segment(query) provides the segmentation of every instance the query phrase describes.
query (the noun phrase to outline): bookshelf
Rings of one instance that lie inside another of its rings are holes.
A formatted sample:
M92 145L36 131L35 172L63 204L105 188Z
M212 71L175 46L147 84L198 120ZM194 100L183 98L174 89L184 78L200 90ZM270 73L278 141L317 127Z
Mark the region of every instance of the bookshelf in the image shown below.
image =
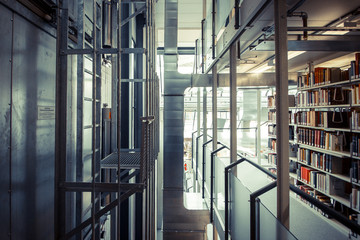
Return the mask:
M360 213L360 93L360 79L359 70L360 53L355 54L356 61L351 62L349 69L316 67L311 73L299 75L298 79L297 92L294 99L294 106L289 98L289 156L290 165L289 180L303 191L325 203L336 210L341 209L342 214L349 218ZM269 123L268 140L271 151L267 152L269 164L276 165L276 125L275 96L268 96L268 119Z
M319 194L329 197L331 205L339 204L346 209L345 214L348 218L353 214L360 214L360 178L359 173L360 161L360 153L359 149L360 141L359 121L360 115L360 92L359 63L360 53L355 54L356 61L351 63L351 67L345 71L338 68L326 68L318 67L312 72L298 77L298 92L296 98L295 123L298 148L296 159L289 159L296 164L296 173L291 173L290 177L306 192L315 197Z
M268 163L271 167L272 166L276 167L277 162L276 143L277 139L276 132L276 116L275 99L275 95L270 95L272 96L268 96L268 149L266 153L267 155ZM296 110L295 103L295 95L289 95L289 149L293 149L295 144L296 146L295 135L294 110Z

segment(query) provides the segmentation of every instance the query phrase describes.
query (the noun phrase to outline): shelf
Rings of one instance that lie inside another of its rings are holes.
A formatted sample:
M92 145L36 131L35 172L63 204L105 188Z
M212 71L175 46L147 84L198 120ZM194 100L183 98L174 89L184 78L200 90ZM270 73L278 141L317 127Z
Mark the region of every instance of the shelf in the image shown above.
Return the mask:
M276 154L276 151L268 148L266 151L267 154Z
M299 143L299 147L302 148L303 148L316 151L319 152L328 154L334 156L341 157L339 158L347 157L351 157L351 156L349 152L341 152L329 150L312 146L304 144Z
M292 178L297 180L297 174L295 173L289 172L289 176Z
M360 78L355 78L357 79L351 79L350 82L353 83L359 83L360 82Z
M276 125L276 121L272 121L268 120L268 125ZM294 126L297 124L291 123L289 123L289 126Z
M331 87L339 85L351 84L352 82L350 80L346 80L344 81L339 82L324 84L318 85L310 87L308 87L298 88L298 91L305 91L317 89Z
M339 179L349 183L352 183L351 179L349 178L351 177L344 176L346 175L332 173L316 167L311 165L309 165L296 159L296 162L303 165L311 168L318 171L322 172Z
M349 208L350 208L350 202L349 200L343 197L339 196L333 195L326 193L325 192L313 187L313 186L300 179L295 179L297 180L305 185L306 185L312 188L316 191L321 193L329 197L346 206ZM352 209L357 212L360 212L359 210L352 208L350 209Z
M268 110L276 110L276 107L272 107L268 106L268 108L267 106ZM294 109L298 108L295 106L293 107L287 107L290 109Z
M345 132L349 132L353 131L351 129L341 128L332 128L318 127L303 125L297 124L295 125L299 128L305 128L314 129L328 131L333 132L340 131Z
M327 105L311 106L298 106L295 108L300 109L312 109L327 108L349 108L352 106L349 104L343 104L341 105ZM360 104L359 105L360 107Z

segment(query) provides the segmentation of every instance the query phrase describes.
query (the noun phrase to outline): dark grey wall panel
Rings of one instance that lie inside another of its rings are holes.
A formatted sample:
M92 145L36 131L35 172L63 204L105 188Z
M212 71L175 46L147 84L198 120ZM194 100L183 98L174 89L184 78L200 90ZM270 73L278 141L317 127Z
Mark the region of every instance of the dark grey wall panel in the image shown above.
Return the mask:
M43 120L38 119L38 107L55 106L55 84L56 62L56 43L55 39L16 14L14 20L13 82L12 132L12 182L13 186L12 205L12 239L54 239L54 157L55 135L55 119L51 117Z
M10 232L10 195L8 191L10 188L10 152L9 148L10 144L10 125L11 113L10 109L11 97L11 61L10 63L12 44L12 13L0 4L0 71L0 147L0 223L0 239L9 239L8 233Z

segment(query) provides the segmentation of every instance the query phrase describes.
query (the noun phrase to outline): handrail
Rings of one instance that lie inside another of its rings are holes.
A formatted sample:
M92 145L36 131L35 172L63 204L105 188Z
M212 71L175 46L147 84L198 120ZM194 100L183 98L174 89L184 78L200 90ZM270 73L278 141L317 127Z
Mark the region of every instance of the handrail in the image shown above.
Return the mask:
M210 222L212 223L214 219L213 218L213 203L214 199L213 194L214 186L214 166L215 154L226 148L227 147L223 146L211 152L211 160L210 177Z
M197 133L197 130L192 133L191 145L192 144L191 153L191 157L192 169L194 166L194 143L193 138L194 140L194 134ZM197 169L197 164L196 167ZM197 172L196 173L197 175ZM196 179L197 181L197 178Z
M225 238L223 239L227 240L228 238L229 227L228 218L228 211L229 205L228 207L229 202L228 197L229 193L228 192L229 185L228 180L229 170L239 164L245 160L245 158L242 158L236 161L237 162L232 163L226 167L225 167L224 171L225 173L225 232L224 230Z
M253 240L258 239L259 237L259 225L258 227L259 222L257 222L258 224L256 225L256 220L260 219L258 218L260 217L256 217L256 207L258 211L259 214L259 201L258 196L259 196L267 192L277 186L277 181L273 181L273 182L269 184L250 194L250 239Z
M206 157L205 153L205 149L206 145L213 141L213 139L210 140L203 144L203 155L202 170L202 198L205 198L205 155Z
M290 184L290 190L305 199L312 204L320 209L325 213L337 220L357 234L360 234L360 226L354 222L348 219L333 209L325 205L309 195L302 191L292 184ZM230 169L244 161L248 162L256 168L275 180L277 179L277 176L263 167L252 161L244 157L238 153L237 155L242 158L237 161L225 167L225 234L225 240L228 236L228 230L229 226L228 221L228 201L229 196L228 189L228 173ZM204 173L205 157L205 153L204 149L205 145L212 141L210 140L203 145L203 171ZM228 146L218 141L218 144L222 145L222 149L227 148L225 149L230 149ZM204 187L204 176L203 178L203 189ZM273 184L276 186L276 180ZM204 188L203 190L203 199L204 197ZM264 186L267 187L269 186Z
M198 166L198 158L199 152L198 154L199 150L198 148L199 144L198 141L200 138L201 137L204 135L202 134L200 135L196 138L196 180L198 180L198 168L197 170Z

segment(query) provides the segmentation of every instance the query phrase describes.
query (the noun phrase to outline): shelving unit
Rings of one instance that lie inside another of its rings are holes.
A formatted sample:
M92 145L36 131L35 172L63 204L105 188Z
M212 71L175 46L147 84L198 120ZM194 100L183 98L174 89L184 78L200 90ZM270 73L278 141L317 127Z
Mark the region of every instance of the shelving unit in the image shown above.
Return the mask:
M296 101L296 106L289 108L289 127L293 128L295 137L288 142L296 147L296 157L290 155L289 162L296 167L289 172L289 180L301 189L314 197L326 202L333 207L340 204L344 214L348 216L355 214L360 214L360 178L359 174L360 158L359 148L360 144L360 131L359 127L355 128L355 123L360 126L360 78L351 78L345 80L337 79L336 82L328 82L311 86L302 86L298 83ZM272 145L276 144L276 117L274 96L269 96L268 103L268 116L269 130L268 136L270 149L267 153L271 170L276 172L275 166L276 162L276 152ZM332 71L325 68L315 68L315 71L323 71ZM309 81L319 82L319 72L315 78ZM345 76L338 67L339 78ZM300 75L298 81L303 81Z
M299 187L304 186L313 191L314 197L319 193L329 197L333 206L337 202L348 209L347 213L348 215L360 213L359 209L360 201L359 187L360 185L357 181L360 157L354 156L354 152L358 152L359 143L354 143L360 138L358 129L353 129L356 119L352 119L357 114L352 114L360 105L358 104L360 93L355 93L359 90L354 85L360 81L360 79L349 76L349 79L343 80L338 78L346 76L346 73L338 76L335 82L323 84L317 84L314 86L302 86L305 80L300 76L298 79L298 86L297 105L295 108L295 124L298 148L297 157L289 159L296 164L297 173L290 173L290 178L294 179ZM309 82L319 82L319 72L316 77L313 73L305 79ZM327 190L319 189L317 181L324 179L325 183L321 182L325 186ZM329 69L323 68L315 68L315 71L331 71ZM337 143L341 150L330 150ZM336 172L330 171L334 166L336 160ZM330 193L330 188L336 189L335 193ZM325 136L328 138L325 145ZM327 76L329 81L331 76ZM337 90L339 95L335 95ZM330 122L332 126L328 127ZM342 186L341 188L336 185Z

